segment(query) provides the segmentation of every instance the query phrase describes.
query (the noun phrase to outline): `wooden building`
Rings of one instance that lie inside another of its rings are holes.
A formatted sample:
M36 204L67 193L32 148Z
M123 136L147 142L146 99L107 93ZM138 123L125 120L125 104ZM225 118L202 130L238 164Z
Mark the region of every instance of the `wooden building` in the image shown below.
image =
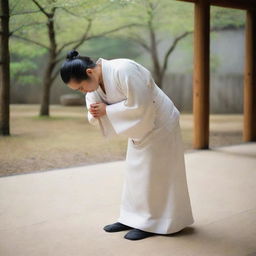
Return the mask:
M195 4L194 5L194 21L195 25L194 34L194 60L193 83L193 103L194 125L194 129L193 148L198 149L209 149L209 76L210 34L210 7L215 6L239 9L246 11L246 36L244 78L244 87L243 104L244 110L243 141L245 142L256 141L256 0L176 0Z

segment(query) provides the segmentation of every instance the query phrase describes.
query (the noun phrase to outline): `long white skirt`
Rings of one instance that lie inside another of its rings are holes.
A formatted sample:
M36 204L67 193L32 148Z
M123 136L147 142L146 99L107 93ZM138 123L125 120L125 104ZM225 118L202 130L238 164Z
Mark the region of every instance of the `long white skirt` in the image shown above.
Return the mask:
M164 109L160 107L158 111L162 111L161 121L156 121L156 128L151 131L141 141L135 141L128 137L126 160L126 168L124 174L124 182L121 200L120 215L117 221L126 225L146 231L162 234L174 233L193 223L194 223L187 183L184 156L184 150L179 119L171 120L169 111L163 111L171 107L172 102L162 94L159 98L161 105Z

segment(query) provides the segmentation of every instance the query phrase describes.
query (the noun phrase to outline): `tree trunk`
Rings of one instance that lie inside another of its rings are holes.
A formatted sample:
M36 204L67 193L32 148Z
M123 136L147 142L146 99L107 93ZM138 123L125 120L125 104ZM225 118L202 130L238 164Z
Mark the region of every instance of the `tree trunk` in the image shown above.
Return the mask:
M50 44L50 48L49 61L47 65L44 77L42 97L41 102L40 111L40 115L43 116L49 116L50 93L50 91L52 84L54 80L53 76L53 72L56 65L56 62L55 62L57 55L56 51L57 47L56 41L55 38L54 21L54 17L55 9L54 9L50 16L49 14L47 26L48 26L48 33Z
M0 10L1 15L0 25L1 29L0 36L0 52L1 50L0 56L1 60L0 67L0 135L10 135L10 129L9 125L10 121L10 105L9 107L10 101L10 64L9 41L9 0L0 0L0 5L1 3Z
M150 24L149 28L151 49L151 56L153 64L154 74L155 81L157 85L161 88L162 88L162 84L161 69L159 62L157 49L156 38L155 32L151 26Z
M46 68L46 71L44 75L43 89L42 94L40 109L40 115L43 116L49 116L50 95L50 91L52 84L52 75L54 68L55 65L53 64L52 60L50 60Z

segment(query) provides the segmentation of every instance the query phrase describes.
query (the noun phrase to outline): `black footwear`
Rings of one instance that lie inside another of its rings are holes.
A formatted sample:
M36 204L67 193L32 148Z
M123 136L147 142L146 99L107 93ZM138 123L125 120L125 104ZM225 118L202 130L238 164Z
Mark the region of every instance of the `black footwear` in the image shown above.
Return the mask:
M149 237L157 234L154 233L145 231L138 229L135 229L137 228L131 230L123 237L130 240L137 240Z
M103 229L108 232L116 232L125 230L132 229L132 227L126 225L119 222L115 222L117 223L110 224L105 226Z

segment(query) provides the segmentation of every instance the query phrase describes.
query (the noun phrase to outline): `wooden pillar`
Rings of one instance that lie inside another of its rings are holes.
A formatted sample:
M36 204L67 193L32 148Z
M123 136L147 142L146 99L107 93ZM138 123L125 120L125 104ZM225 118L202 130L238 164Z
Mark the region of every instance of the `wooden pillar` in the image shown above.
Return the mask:
M210 74L209 69L210 39L210 7L209 0L198 0L195 4L195 15L194 19L195 23L194 36L194 62L193 85L193 107L194 125L194 129L193 148L198 149L209 149L209 76Z
M252 141L256 141L256 10L250 9L252 10L247 10L246 17L246 35L245 62L244 83L244 122L243 139L245 142Z

